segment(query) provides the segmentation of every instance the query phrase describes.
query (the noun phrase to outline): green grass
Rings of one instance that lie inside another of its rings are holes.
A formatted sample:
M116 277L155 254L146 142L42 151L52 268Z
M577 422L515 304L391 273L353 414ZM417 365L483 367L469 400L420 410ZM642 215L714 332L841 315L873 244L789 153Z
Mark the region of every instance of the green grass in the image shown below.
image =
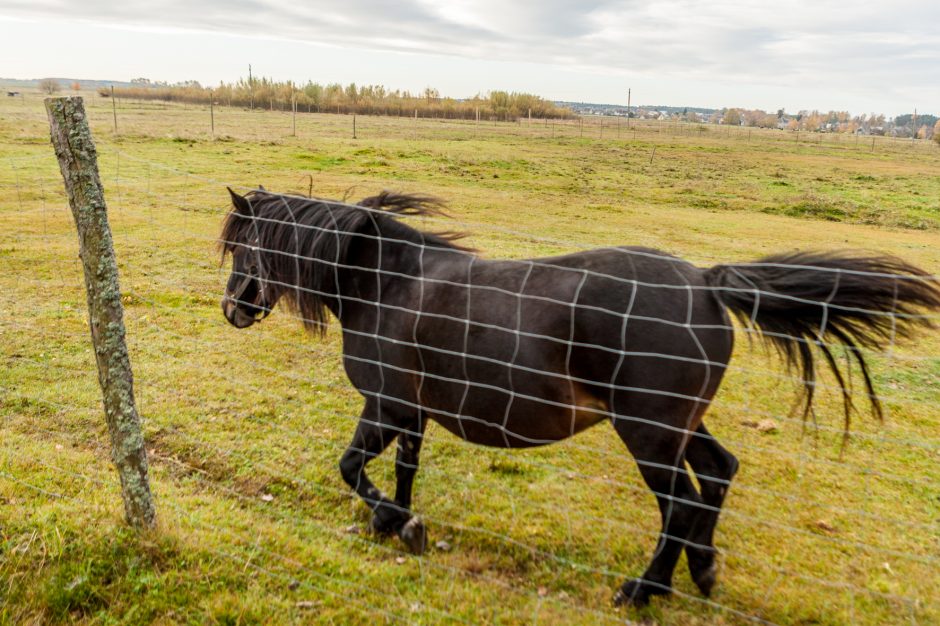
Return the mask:
M764 349L739 340L732 368L707 419L710 428L743 462L717 532L723 570L711 604L702 604L682 561L675 578L678 594L643 611L612 609L609 597L623 579L643 571L659 531L655 505L624 448L605 424L555 447L509 452L468 446L432 424L416 485L416 510L427 518L432 540L451 544L419 558L402 554L396 541L366 534L367 512L342 483L336 464L352 433L362 401L343 377L335 328L322 343L304 335L296 322L277 312L257 328L238 332L223 321L217 302L225 277L213 244L227 201L225 183L313 193L355 199L385 188L436 194L449 201L455 222L488 257L526 257L607 244L646 244L708 265L793 248L869 248L895 253L940 275L940 148L879 139L874 150L853 138L760 132L645 125L635 129L571 124L495 124L359 117L353 141L350 116L298 115L296 138L287 113L216 109L216 138L208 135L208 110L121 102L118 137L112 133L110 102L89 98L120 268L137 396L148 443L160 524L156 532L139 536L124 527L116 474L112 469L88 333L77 245L38 96L0 104L0 434L0 623L433 623L598 623L628 619L670 624L747 623L749 617L789 624L940 622L938 601L940 338L935 332L872 362L890 414L884 424L856 415L849 447L842 453L840 400L829 387L821 395L816 429L788 416L796 385ZM369 465L380 486L393 482L392 454ZM763 433L751 425L771 416L778 430ZM448 228L436 220L416 220L419 228Z

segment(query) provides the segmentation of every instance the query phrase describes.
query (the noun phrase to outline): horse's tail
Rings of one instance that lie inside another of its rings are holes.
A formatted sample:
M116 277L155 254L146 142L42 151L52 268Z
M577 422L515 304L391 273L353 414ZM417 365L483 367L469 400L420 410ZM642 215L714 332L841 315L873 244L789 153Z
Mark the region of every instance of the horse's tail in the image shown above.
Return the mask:
M804 382L804 419L811 413L816 373L812 345L820 350L842 390L845 406L846 433L850 424L851 399L846 380L848 373L841 372L832 349L840 343L859 365L874 413L881 420L882 408L874 389L862 349L884 350L899 337L908 338L917 327L933 327L932 320L924 311L940 311L940 281L921 269L894 257L850 252L793 252L768 256L751 263L717 265L705 271L706 283L715 288L714 294L742 323L774 345L792 368L796 368Z

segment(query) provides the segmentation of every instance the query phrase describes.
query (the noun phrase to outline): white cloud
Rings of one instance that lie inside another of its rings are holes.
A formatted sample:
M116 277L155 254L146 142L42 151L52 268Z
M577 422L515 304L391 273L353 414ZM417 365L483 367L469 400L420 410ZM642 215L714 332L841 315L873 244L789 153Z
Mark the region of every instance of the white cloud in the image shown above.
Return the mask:
M509 63L534 63L567 71L674 84L689 80L701 84L748 86L768 90L801 89L808 93L887 94L937 101L940 79L940 4L934 0L899 0L890 4L850 4L829 1L739 2L720 0L583 0L579 1L433 0L321 0L311 3L282 0L143 1L139 0L0 0L0 15L139 28L205 32L324 44L351 50L401 51ZM598 99L586 93L583 99Z

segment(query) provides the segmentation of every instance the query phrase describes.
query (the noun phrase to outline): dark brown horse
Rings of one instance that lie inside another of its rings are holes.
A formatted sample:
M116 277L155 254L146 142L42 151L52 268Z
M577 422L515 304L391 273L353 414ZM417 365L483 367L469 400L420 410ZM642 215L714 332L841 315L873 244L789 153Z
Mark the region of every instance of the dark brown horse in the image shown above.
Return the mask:
M344 369L366 401L353 441L339 463L343 478L372 509L375 530L396 534L416 553L426 546L425 526L410 512L412 485L428 418L469 442L500 447L529 447L560 441L602 421L609 421L637 461L642 476L658 500L663 528L651 562L641 577L624 583L615 601L647 604L651 595L668 593L677 559L685 548L693 581L706 596L715 582L713 535L721 506L739 463L709 433L701 421L720 384L731 355L734 331L727 310L778 348L806 381L806 411L810 408L815 377L814 353L821 354L849 397L832 349L841 343L859 365L876 411L880 410L861 349L878 349L930 320L920 310L940 310L940 292L935 278L897 258L851 253L791 253L768 256L756 262L700 268L655 250L634 247L608 248L533 260L485 260L455 243L456 236L424 233L399 221L395 216L434 213L438 204L429 198L384 193L355 205L256 191L243 197L232 192L234 209L225 220L221 238L224 254L233 254L233 269L222 304L225 317L238 328L251 326L282 301L313 331L322 331L331 313L342 325ZM395 498L384 495L366 476L365 466L398 439ZM699 480L700 490L692 483L686 460Z

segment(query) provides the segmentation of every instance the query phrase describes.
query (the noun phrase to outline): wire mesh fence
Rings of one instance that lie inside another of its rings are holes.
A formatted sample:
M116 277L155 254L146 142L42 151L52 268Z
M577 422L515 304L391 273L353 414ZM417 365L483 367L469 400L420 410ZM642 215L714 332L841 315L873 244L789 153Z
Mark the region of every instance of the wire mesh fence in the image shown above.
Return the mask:
M232 584L260 578L282 590L292 611L304 611L309 600L325 615L413 622L622 621L635 615L610 608L610 597L623 581L641 574L662 531L654 500L625 448L604 423L558 445L522 450L470 447L432 423L423 448L414 506L429 528L429 549L421 556L411 555L399 541L369 533L370 511L356 500L336 469L359 420L363 399L349 383L341 356L343 338L334 323L321 341L305 335L297 315L278 309L260 325L238 332L225 322L220 306L229 269L219 263L219 227L230 206L226 185L247 192L257 181L217 181L175 161L137 155L132 144L98 141L121 275L138 399L153 467L158 511L172 532L226 539L207 543L205 550L242 573ZM857 415L847 447L842 445L841 393L834 377L820 375L816 419L806 422L790 410L801 377L780 367L747 341L739 341L720 393L711 401L706 420L713 434L742 461L716 533L722 573L712 598L702 597L680 564L671 601L654 607L663 621L696 619L782 623L798 620L929 623L936 615L937 525L937 341L930 334L920 343L891 345L887 352L864 350L888 412L884 424ZM109 473L92 356L86 346L86 312L73 231L52 152L0 162L3 194L5 285L3 292L6 373L3 406L9 410L0 475L4 496L18 502L57 502L60 512L90 508L106 519L120 509L119 489ZM472 246L518 260L622 243L623 235L598 228L584 232L515 228L512 219L486 221L419 216L404 220L422 231L454 229L470 232ZM395 484L396 456L391 449L368 465L370 474L382 488ZM307 193L304 183L282 173L274 188ZM690 259L702 267L732 260L711 250ZM852 393L859 408L866 406L865 388L857 380ZM509 285L503 295L522 303L524 290ZM572 297L564 305L583 312L590 308ZM630 241L655 245L654 237L643 233ZM728 250L728 257L747 258L748 251ZM309 261L302 252L289 250L292 260ZM577 377L560 371L563 386ZM618 357L639 358L620 346Z

